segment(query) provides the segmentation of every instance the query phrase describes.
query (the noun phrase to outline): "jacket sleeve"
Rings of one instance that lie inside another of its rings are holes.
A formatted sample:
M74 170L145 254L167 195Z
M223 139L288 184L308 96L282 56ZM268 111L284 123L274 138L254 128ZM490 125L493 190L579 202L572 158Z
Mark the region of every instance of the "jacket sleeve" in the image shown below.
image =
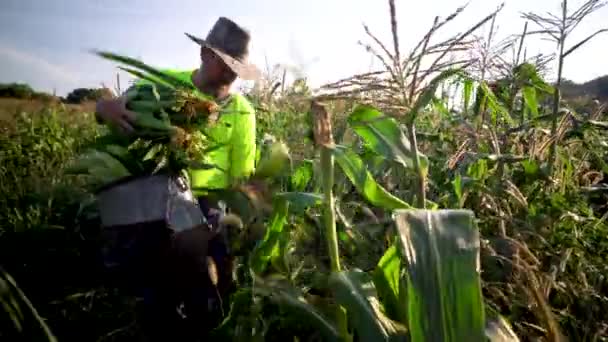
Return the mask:
M233 182L247 178L253 173L254 169L256 149L256 118L254 110L249 106L242 106L246 108L234 114L233 127L231 136L230 177Z

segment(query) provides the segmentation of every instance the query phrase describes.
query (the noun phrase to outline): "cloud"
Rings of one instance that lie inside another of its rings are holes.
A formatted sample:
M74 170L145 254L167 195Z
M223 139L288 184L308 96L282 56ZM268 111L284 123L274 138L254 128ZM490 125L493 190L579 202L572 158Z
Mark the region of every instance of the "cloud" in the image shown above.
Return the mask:
M44 72L47 76L61 81L75 83L73 82L78 82L79 78L76 73L63 67L52 63L42 58L35 55L12 47L0 45L0 58L5 58L19 63L30 70L33 69Z
M49 91L54 88L65 89L76 85L83 79L78 73L56 64L50 62L41 57L29 52L25 51L9 46L0 44L0 74L3 81L13 82L17 81L30 83L34 87Z

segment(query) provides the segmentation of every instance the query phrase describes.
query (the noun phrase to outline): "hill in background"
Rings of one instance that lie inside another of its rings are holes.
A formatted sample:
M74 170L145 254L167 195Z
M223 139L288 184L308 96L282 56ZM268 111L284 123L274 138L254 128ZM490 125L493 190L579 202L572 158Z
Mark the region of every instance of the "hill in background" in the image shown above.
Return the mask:
M586 97L594 100L596 99L602 102L608 102L608 75L606 75L581 84L566 80L562 83L562 93L565 97L570 98L575 98Z

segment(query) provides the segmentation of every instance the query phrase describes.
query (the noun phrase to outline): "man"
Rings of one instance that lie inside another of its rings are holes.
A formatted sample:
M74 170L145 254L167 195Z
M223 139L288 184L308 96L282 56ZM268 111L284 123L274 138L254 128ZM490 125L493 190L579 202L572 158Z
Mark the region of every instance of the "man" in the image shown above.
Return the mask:
M253 172L256 148L255 140L256 122L253 107L243 95L231 93L230 89L237 77L247 80L259 78L259 70L247 62L250 37L249 32L225 17L220 17L204 40L186 33L189 38L200 45L201 66L195 70L180 71L170 70L164 71L196 86L201 92L212 96L222 108L222 113L216 125L205 132L222 146L206 155L206 159L200 162L219 166L209 170L190 170L190 181L194 194L198 197L201 208L211 225L217 225L217 211L214 204L206 197L210 192L227 188L236 182L247 177ZM146 296L157 305L149 311L156 311L150 325L154 328L164 329L159 326L167 326L169 313L157 311L171 311L174 304L173 294L166 292L179 291L180 300L186 301L187 314L191 320L190 329L194 331L212 327L216 322L200 322L204 319L209 319L206 313L208 296L206 292L209 282L205 260L208 253L213 257L220 273L231 267L226 262L226 248L205 229L201 226L172 235L166 267L173 272L165 276L176 282L165 287L165 291L155 290L154 294ZM119 127L127 134L133 130L132 123L137 114L126 109L124 96L116 99L101 100L97 103L96 110L98 119ZM163 339L162 334L154 332L156 338ZM177 340L175 335L171 335L171 340ZM135 85L146 83L141 81Z

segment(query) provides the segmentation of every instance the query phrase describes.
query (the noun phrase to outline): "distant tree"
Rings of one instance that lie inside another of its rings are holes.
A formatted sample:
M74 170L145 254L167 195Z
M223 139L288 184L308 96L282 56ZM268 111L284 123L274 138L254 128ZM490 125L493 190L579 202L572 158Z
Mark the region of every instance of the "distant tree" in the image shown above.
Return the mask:
M591 89L592 87L594 94L594 96L600 99L607 100L608 100L608 75L607 75L588 82Z
M95 101L113 95L109 89L105 88L92 89L90 88L77 88L68 94L65 99L64 102L71 104L80 104L84 102L91 101Z
M35 92L29 85L20 83L10 83L8 84L0 84L0 97L8 98L27 99L32 98Z

